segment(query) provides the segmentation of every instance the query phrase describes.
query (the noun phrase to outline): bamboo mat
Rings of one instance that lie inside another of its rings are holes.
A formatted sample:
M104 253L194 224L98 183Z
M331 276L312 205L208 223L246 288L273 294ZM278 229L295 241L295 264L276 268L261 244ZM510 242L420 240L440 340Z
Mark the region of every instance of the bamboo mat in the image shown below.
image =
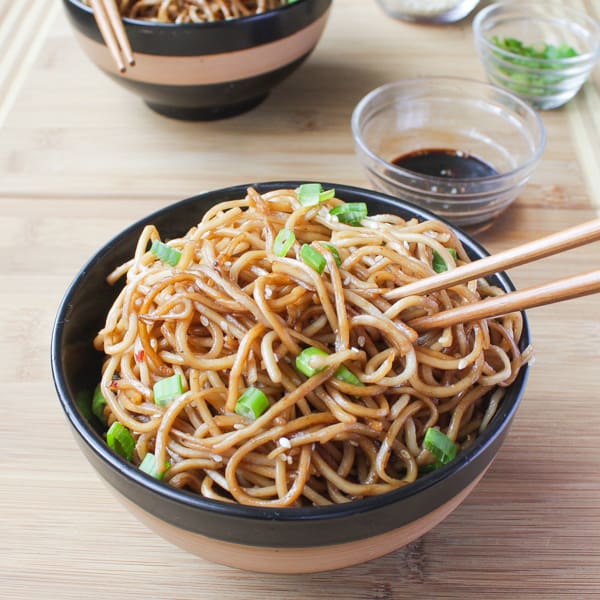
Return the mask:
M600 598L600 302L596 296L529 311L536 356L525 398L500 454L478 487L451 516L416 543L378 560L340 571L297 577L242 573L198 559L157 538L128 514L115 500L78 451L58 404L49 373L49 336L58 303L77 270L94 251L133 220L178 199L209 189L260 180L306 179L369 186L354 156L349 120L354 105L368 91L384 82L407 77L448 74L483 79L483 72L474 51L469 21L446 27L414 26L386 18L374 0L336 0L324 37L307 63L251 113L217 123L181 123L159 117L91 66L78 49L58 0L0 0L0 250L0 378L4 391L0 405L0 454L4 457L0 493L0 596L13 599L142 598L268 600L296 599L393 600L404 598L509 599ZM514 206L478 240L493 252L583 221L600 213L600 71L597 67L590 82L566 108L543 113L549 142L539 167ZM511 271L515 284L523 287L599 267L600 250L597 244ZM600 1L571 1L600 19Z

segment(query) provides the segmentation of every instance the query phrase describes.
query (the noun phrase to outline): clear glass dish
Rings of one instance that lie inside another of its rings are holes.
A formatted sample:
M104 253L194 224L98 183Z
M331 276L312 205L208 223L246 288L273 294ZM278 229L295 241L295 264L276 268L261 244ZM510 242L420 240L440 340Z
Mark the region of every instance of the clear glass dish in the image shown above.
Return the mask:
M473 31L476 45L489 81L509 90L536 108L545 110L559 107L574 97L588 77L600 56L600 24L585 13L562 3L549 1L537 2L506 1L493 4L481 10L473 20ZM578 55L561 58L532 58L497 46L494 40L503 40L507 38L517 40L527 47L543 52L547 44L556 48L573 49Z
M352 115L352 129L357 156L373 185L380 190L428 209L456 225L474 232L488 227L515 199L541 157L545 144L545 129L541 118L530 106L506 91L490 84L459 78L424 78L390 83L372 91L359 102ZM474 157L492 167L496 174L482 177L453 178L423 174L393 164L397 158L424 149L446 149Z
M430 0L426 1L420 0L377 0L384 11L391 17L407 21L418 22L441 23L450 23L458 21L464 18L479 4L479 0Z

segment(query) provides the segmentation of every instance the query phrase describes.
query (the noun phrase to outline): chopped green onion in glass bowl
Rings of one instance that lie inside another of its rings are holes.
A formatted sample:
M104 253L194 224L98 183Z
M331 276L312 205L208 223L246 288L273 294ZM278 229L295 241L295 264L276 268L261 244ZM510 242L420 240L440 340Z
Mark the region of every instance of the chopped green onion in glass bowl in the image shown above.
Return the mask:
M491 83L504 87L537 109L547 110L561 106L573 98L587 79L600 57L600 23L582 11L573 8L564 3L542 1L520 2L510 0L489 5L478 13L472 23L476 45L488 78Z

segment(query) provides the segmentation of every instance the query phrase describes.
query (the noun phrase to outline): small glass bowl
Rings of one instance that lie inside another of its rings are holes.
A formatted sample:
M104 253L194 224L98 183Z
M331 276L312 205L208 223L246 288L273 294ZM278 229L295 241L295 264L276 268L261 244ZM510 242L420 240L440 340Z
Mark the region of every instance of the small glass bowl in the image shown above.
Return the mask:
M544 110L556 108L570 100L579 90L588 77L600 56L600 23L582 11L569 7L565 3L541 2L506 1L489 5L478 13L473 22L473 30L476 45L489 81L504 87L535 107ZM518 40L526 46L542 50L547 43L559 48L563 44L577 51L577 56L565 58L529 58L498 47L493 41L495 37L500 39L511 38Z
M458 21L464 18L478 5L480 0L430 0L426 2L422 0L377 0L384 11L390 16L397 19L414 22L433 23L450 23Z
M352 116L352 129L357 156L373 185L380 190L428 209L471 233L485 229L513 202L541 157L545 144L545 128L539 115L528 105L505 90L489 84L466 79L442 77L407 80L384 85L368 93L357 105ZM422 150L445 150L472 157L492 167L497 173L485 177L455 178L422 174L393 164L397 158Z

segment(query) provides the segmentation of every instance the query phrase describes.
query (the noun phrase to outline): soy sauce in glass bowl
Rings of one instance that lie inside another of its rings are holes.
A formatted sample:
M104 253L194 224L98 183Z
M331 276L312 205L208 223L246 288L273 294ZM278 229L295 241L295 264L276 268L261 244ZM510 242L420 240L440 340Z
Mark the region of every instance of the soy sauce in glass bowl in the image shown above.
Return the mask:
M476 156L460 150L433 148L427 148L406 153L390 161L396 166L425 175L455 179L473 179L498 175L498 173L494 167Z
M472 233L488 228L516 198L540 160L545 144L545 128L539 115L532 107L504 89L479 81L450 77L430 77L388 83L372 91L359 101L352 115L352 129L357 156L373 186L382 191L427 209ZM428 169L439 163L438 173L422 172L415 168L415 162L424 161ZM468 171L475 168L475 162L477 167L476 177ZM462 163L460 173L456 163Z

